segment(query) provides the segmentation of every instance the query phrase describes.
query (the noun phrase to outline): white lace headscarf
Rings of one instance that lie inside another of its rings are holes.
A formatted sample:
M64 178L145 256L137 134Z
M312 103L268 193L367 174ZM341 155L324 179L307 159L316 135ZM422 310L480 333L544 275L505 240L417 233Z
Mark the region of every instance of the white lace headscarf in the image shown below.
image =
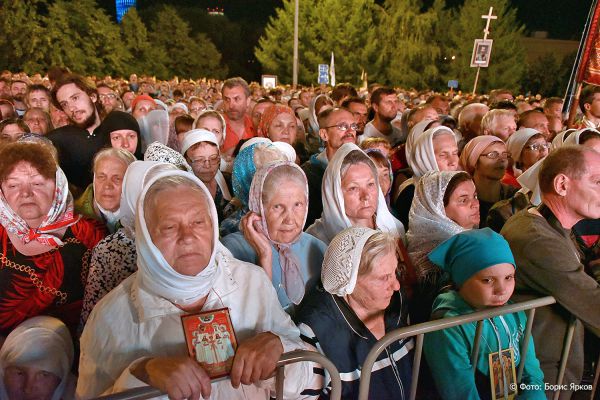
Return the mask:
M53 374L61 379L60 383L53 393L52 400L60 400L64 395L70 379L70 372L74 356L73 344L70 333L64 323L55 318L47 316L38 316L26 320L16 327L7 337L0 351L0 383L4 382L4 369L11 366L22 367L33 367ZM0 384L0 400L9 400L8 395L3 384Z
M324 289L329 293L342 297L352 293L356 285L361 258L364 247L369 238L379 231L363 227L351 227L343 230L333 238L327 249L325 254L321 271L321 277Z
M412 161L411 156L412 158L412 153L414 148L414 144L418 138L422 136L428 126L435 121L428 119L424 119L413 126L409 131L405 145L405 150L406 158L410 165Z
M357 145L350 143L346 143L339 148L329 163L325 171L322 184L322 189L323 211L321 218L317 220L307 230L308 233L320 239L324 242L329 244L333 237L344 229L352 226L352 223L346 214L344 200L341 185L341 168L345 158L353 151L359 151L364 154L364 153ZM401 222L396 219L389 211L384 196L379 188L375 222L377 229L387 232L396 237L404 239L404 228ZM378 180L375 166L369 157L365 153L365 163L370 166L375 180L378 186Z
M145 184L137 205L136 222L136 241L138 272L137 278L143 288L156 295L164 298L175 304L182 305L192 304L208 294L213 285L216 275L217 266L224 255L230 254L219 241L217 211L209 191L201 181L191 173L176 170L162 172L153 177ZM204 249L211 252L211 257L206 267L196 276L183 275L175 271L152 241L144 215L144 205L147 193L154 183L163 178L175 176L182 177L189 180L201 189L204 193L212 222L213 238L213 245L211 249Z
M409 255L414 264L418 278L422 279L428 275L432 268L437 268L428 260L427 256L432 249L442 242L465 229L445 215L444 196L450 180L458 174L467 174L462 171L434 171L425 174L419 180L415 188L415 193L409 215L409 229L406 236Z
M136 161L129 165L123 178L121 199L120 206L120 224L124 227L125 231L130 238L135 238L135 217L137 204L144 185L153 174L168 170L177 170L176 166L170 163L153 161Z

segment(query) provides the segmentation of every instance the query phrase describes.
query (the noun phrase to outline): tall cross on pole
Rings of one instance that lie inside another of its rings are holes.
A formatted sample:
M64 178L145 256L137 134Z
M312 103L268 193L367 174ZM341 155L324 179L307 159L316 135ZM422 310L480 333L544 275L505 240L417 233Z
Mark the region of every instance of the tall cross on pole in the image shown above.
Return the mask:
M481 17L482 19L486 19L486 25L483 31L484 35L483 39L486 40L490 31L489 31L491 20L499 18L497 16L493 15L493 7L490 7L489 11L487 15L482 15ZM475 79L474 83L473 94L477 93L476 92L480 70L481 66L477 66L477 70Z

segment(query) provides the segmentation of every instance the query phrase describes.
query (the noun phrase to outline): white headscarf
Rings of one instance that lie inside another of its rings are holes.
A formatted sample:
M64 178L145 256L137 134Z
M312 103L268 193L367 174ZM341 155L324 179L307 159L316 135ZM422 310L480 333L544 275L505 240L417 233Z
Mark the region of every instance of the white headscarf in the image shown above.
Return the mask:
M214 133L204 129L194 129L187 133L182 143L181 153L185 156L190 147L198 143L207 142L214 144L217 148L218 153L220 157L220 150L218 141ZM215 179L225 200L231 200L231 195L225 179L220 169L217 169L214 179Z
M456 138L452 130L444 126L438 126L427 130L415 140L411 158L408 161L415 178L420 177L426 173L432 171L440 171L435 157L435 155L433 144L433 139L435 135L448 134L456 141Z
M560 147L564 144L565 140L565 136L571 134L577 130L573 129L568 129L566 130L561 132L556 135L552 142L552 150L554 150Z
M405 145L405 152L407 160L410 166L412 162L412 155L414 147L414 144L419 137L421 137L427 126L434 122L434 120L424 119L412 127L409 132L407 138Z
M539 172L543 163L544 159L538 161L518 177L517 176L517 180L522 187L518 192L525 193L525 194L531 192L530 199L530 203L535 206L539 206L542 200L541 195L541 191L539 185Z
M37 316L24 321L9 334L0 350L0 389L0 400L9 400L4 385L4 369L10 366L25 366L35 368L52 373L62 380L54 392L51 400L58 400L62 398L68 383L74 356L73 343L67 327L60 320L47 316Z
M208 294L214 283L218 261L221 257L230 253L219 243L217 211L209 191L201 181L191 173L177 170L161 172L149 180L144 186L137 205L136 222L136 241L138 272L137 279L139 279L140 285L150 292L166 299L175 304L184 305L192 304ZM208 206L212 222L213 234L213 246L210 250L211 256L207 266L196 276L183 275L174 270L165 259L160 251L153 243L148 230L144 214L144 204L147 192L153 184L162 178L179 176L187 179L198 186L204 193Z
M344 160L349 153L356 150L364 153L359 147L352 143L346 143L339 148L329 162L324 174L322 185L323 213L320 219L316 220L314 224L307 229L308 233L320 239L324 242L329 244L333 237L344 229L352 226L352 223L345 213L345 208L341 183L341 176L340 172ZM389 211L384 197L379 187L376 172L374 177L379 189L376 216L376 228L398 237L404 238L404 228L401 222L394 218ZM376 171L375 166L369 157L365 154L366 160L365 161L372 169Z
M456 234L466 230L445 215L444 196L449 183L454 176L466 172L460 171L433 171L427 173L420 178L415 187L415 193L409 215L409 229L406 236L409 255L415 266L417 274L420 278L426 276L433 265L429 261L427 256L432 249L442 242Z
M349 227L342 231L333 238L325 253L321 271L321 279L325 290L330 293L341 297L351 294L355 288L362 254L365 245L369 238L379 231L364 227Z
M530 128L521 128L513 133L508 139L506 143L507 149L515 163L520 161L520 159L523 149L526 144L532 137L542 133L537 130ZM515 168L513 165L513 169Z
M585 132L590 131L598 133L599 136L600 134L598 130L591 128L584 128L575 131L570 134L564 141L563 145L577 145L581 144L580 142L580 138L581 134Z
M128 166L123 178L121 200L120 205L121 223L129 237L135 238L135 216L137 203L145 183L152 174L168 170L177 170L176 166L170 163L153 161L135 161Z

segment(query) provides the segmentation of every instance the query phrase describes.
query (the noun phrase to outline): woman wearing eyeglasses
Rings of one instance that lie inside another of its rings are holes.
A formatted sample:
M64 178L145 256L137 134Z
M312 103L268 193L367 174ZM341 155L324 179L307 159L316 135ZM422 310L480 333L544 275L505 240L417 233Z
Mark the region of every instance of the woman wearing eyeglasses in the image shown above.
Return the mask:
M521 128L508 138L506 143L508 150L512 157L513 165L508 168L502 182L519 188L521 187L516 178L532 166L538 161L546 157L549 151L550 145L546 140L545 136L540 132L531 128Z
M480 205L480 228L486 227L486 221L489 210L496 202L512 197L517 190L517 188L502 183L501 181L506 171L511 154L509 152L505 143L500 139L494 136L485 135L476 137L467 143L460 157L460 163L466 171L472 175L476 187Z
M194 129L187 133L182 143L182 153L191 166L194 173L206 186L210 192L216 205L219 222L223 220L222 213L225 207L231 199L229 189L223 176L219 169L221 160L218 141L215 135L211 132L204 129Z

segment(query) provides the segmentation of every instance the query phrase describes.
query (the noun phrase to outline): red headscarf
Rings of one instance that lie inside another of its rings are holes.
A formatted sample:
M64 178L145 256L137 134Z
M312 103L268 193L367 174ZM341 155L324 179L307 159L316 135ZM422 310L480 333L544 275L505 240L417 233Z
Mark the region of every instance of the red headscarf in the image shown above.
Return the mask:
M274 104L265 111L261 117L258 127L258 136L264 137L268 137L269 128L273 121L278 115L283 114L289 114L295 118L296 117L293 111L290 107L284 105L278 104Z

